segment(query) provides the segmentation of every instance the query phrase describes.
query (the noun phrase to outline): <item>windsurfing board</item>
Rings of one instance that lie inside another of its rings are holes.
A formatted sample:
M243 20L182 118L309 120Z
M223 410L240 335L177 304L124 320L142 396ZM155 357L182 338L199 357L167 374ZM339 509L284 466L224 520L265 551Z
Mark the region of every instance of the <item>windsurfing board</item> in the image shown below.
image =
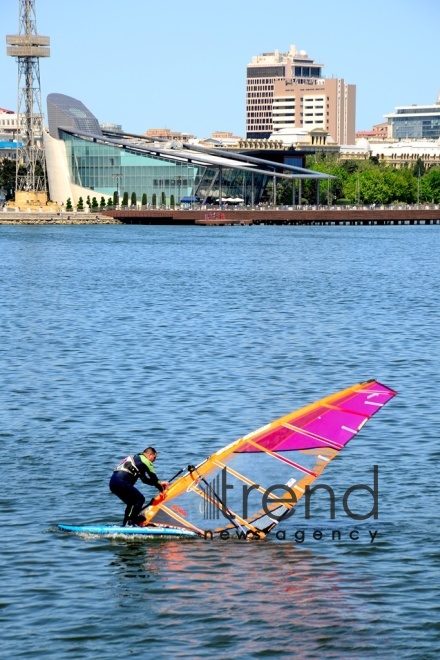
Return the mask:
M76 525L58 524L58 528L63 531L79 534L86 534L106 536L120 536L131 537L135 536L154 537L168 536L181 537L189 537L191 538L198 537L197 533L182 528L169 526L152 526L138 527L111 525Z

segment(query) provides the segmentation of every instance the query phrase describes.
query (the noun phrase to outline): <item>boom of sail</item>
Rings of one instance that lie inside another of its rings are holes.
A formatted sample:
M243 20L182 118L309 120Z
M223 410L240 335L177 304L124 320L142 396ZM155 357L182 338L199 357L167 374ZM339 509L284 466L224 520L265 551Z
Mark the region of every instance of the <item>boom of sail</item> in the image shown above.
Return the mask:
M293 507L328 464L362 428L369 419L398 393L374 380L354 385L289 414L248 434L216 452L197 466L189 466L185 473L152 501L143 511L142 526L159 525L178 527L194 532L203 537L228 534L235 531L239 537L263 538L280 522L291 515Z

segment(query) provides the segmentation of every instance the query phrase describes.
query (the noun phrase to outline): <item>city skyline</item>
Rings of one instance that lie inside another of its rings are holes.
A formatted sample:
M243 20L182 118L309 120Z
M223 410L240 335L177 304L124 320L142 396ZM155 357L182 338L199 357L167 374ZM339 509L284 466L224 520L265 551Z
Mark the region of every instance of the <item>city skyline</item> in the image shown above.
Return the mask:
M81 98L101 122L118 123L127 131L141 133L150 128L167 128L205 137L218 130L229 131L237 135L245 135L246 67L253 56L276 50L286 53L291 43L315 60L324 64L323 74L327 77L340 77L357 88L356 130L368 130L373 125L385 121L384 115L403 105L435 103L440 89L436 49L440 4L435 0L420 0L415 8L411 0L393 0L387 4L372 0L367 11L345 0L329 4L317 0L313 7L292 5L273 15L267 14L267 3L244 0L239 4L225 0L220 13L199 0L190 0L184 5L174 0L152 10L143 0L130 0L122 15L119 2L97 0L92 4L79 0L73 5L54 6L49 0L36 0L37 32L51 37L51 58L41 64L41 83L44 113L48 94L58 92ZM2 87L0 106L16 111L17 102L17 63L6 55L6 34L18 33L19 0L9 0L0 10L3 32Z

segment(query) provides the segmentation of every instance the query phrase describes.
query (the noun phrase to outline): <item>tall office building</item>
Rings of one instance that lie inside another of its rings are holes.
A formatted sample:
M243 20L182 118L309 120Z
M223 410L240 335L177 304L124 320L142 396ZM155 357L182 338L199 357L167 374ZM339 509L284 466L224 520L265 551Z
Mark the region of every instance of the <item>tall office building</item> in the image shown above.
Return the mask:
M276 130L299 128L312 129L321 128L329 134L336 144L355 144L355 134L356 87L345 83L343 79L329 78L322 77L322 64L316 63L303 51L298 52L293 44L287 53L273 52L255 56L247 67L246 120L246 135L248 139L269 138Z
M416 105L396 107L395 112L384 115L388 120L388 136L395 139L429 139L434 140L440 138L440 92L439 94L436 103L431 105Z

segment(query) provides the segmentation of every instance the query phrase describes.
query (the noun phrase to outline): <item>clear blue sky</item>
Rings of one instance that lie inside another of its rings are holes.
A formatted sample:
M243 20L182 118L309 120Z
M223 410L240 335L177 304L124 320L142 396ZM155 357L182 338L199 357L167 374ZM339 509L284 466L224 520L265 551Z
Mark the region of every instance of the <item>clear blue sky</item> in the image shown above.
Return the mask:
M37 27L39 34L51 37L51 58L39 60L44 114L48 93L58 92L80 99L101 121L121 124L127 132L141 133L150 128L168 128L205 137L217 130L230 131L237 135L245 135L245 69L252 56L277 49L286 53L291 43L325 66L323 72L328 77L335 76L357 86L356 128L360 131L384 120L383 116L399 105L434 103L440 90L440 57L439 52L440 0L372 0L358 3L354 0L268 2L264 0L224 0L214 3L203 0L124 0L76 0L72 1L36 0ZM0 21L3 45L0 51L0 107L15 110L17 105L17 65L14 59L6 56L6 34L17 34L19 25L19 0L0 0Z

